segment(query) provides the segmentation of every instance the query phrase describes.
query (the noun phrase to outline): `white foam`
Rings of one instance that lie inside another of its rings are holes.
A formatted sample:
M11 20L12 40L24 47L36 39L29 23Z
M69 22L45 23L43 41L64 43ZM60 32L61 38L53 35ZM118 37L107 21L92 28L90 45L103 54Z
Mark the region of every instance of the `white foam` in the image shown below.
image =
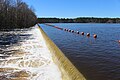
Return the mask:
M25 40L24 41L19 43L19 45L15 45L10 47L9 49L19 50L22 52L17 52L10 57L6 58L7 59L1 62L0 63L0 67L3 68L11 68L18 69L17 71L25 71L29 73L30 76L26 79L33 80L62 80L61 77L61 73L58 67L53 61L52 56L46 45L46 44L38 27L36 25L35 27L30 30L31 31L25 31L27 32L23 34L32 34L32 36L28 37L31 39ZM16 71L15 69L13 72L17 72ZM3 56L2 54L1 56Z

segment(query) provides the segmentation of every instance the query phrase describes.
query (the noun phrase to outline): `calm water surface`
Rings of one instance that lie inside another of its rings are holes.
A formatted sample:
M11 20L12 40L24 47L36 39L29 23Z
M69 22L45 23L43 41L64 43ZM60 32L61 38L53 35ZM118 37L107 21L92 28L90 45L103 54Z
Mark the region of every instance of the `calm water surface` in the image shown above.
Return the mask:
M120 40L120 24L90 24L68 23L69 24L63 23L65 24L54 24L52 25L58 26L62 28L66 28L71 29L78 31L88 33L88 32L92 35L88 38L87 36L86 38L86 33L84 36L73 33L62 31L64 30L59 30L55 28L41 24L41 26L43 29L48 35L55 43L64 53L72 62L88 80L120 80L120 43L117 42L117 40ZM99 38L95 39L93 38L93 34L97 34Z

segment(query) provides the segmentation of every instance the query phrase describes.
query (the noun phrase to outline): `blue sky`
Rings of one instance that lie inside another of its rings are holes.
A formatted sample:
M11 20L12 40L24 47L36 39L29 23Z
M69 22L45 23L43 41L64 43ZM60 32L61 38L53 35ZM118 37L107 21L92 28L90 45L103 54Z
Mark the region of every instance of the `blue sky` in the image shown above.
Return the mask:
M68 18L83 17L120 17L120 0L22 0L24 1L30 6L34 7L36 14L39 17L57 17L64 18L62 17Z

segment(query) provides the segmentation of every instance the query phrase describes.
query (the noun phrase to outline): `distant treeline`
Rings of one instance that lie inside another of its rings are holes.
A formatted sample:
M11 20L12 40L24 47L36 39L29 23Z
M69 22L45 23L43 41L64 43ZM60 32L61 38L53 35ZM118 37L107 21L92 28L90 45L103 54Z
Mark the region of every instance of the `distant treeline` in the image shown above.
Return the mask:
M0 29L4 29L8 28L12 29L10 28L24 28L32 26L36 23L37 18L32 7L30 8L26 3L21 0L0 0Z
M120 23L120 18L102 18L88 17L82 17L78 18L71 19L67 18L38 18L37 22L40 23Z

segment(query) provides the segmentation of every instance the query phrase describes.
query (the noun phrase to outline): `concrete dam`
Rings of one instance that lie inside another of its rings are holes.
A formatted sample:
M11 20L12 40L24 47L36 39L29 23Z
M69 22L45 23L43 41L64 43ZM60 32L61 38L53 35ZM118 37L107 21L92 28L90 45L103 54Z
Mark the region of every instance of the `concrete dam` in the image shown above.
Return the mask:
M20 39L17 43L8 45L10 47L4 48L6 49L1 49L1 52L7 52L7 54L0 54L1 58L0 59L0 80L86 80L85 78L76 68L69 60L64 54L54 43L46 34L38 24L28 30L16 31L4 32L4 34L6 34L19 35ZM27 34L27 38L26 36Z

